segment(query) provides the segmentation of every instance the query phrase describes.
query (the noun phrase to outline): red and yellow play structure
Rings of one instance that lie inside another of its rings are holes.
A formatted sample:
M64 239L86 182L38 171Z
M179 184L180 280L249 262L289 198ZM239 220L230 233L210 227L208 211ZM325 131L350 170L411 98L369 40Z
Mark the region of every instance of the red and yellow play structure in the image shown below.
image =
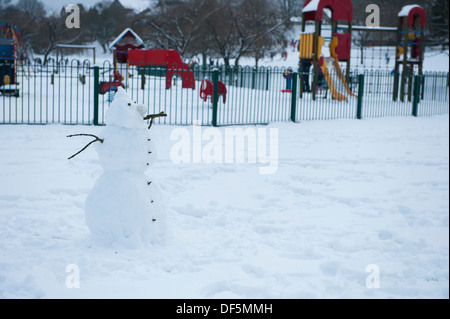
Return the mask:
M394 93L393 100L396 101L399 95L403 103L406 95L411 102L412 94L412 80L416 65L418 70L418 75L423 76L424 46L424 29L426 22L426 14L423 8L418 5L409 5L402 8L398 15L397 44L397 53L394 72L395 77L394 82ZM402 72L400 75L400 66L402 66Z
M339 101L343 100L348 101L348 99L344 94L351 96L355 96L351 91L348 86L351 52L351 35L353 15L353 8L351 0L306 0L303 7L302 14L302 30L299 47L300 57L300 74L303 73L304 60L311 60L313 65L312 98L316 100L316 90L318 81L319 67L324 76L333 98ZM322 48L325 43L325 37L321 35L322 31L322 24L324 16L324 9L329 9L331 13L332 28L331 31L332 37L330 43L330 57L324 57L322 53ZM329 70L331 66L336 73L337 77L334 81L340 81L341 86L345 89L345 93L339 92L336 87ZM337 31L338 22L344 22L348 24L347 33L341 33ZM306 24L309 20L314 22L314 32L306 33ZM346 62L348 67L345 77L338 62ZM303 82L300 86L300 97L302 97ZM300 77L300 81L304 81L304 77Z
M300 69L300 99L303 95L304 81L309 81L309 69L305 69L310 60L313 66L312 92L312 99L316 100L316 89L318 85L319 69L323 75L333 98L339 101L347 101L351 97L356 97L348 86L350 78L350 66L352 43L352 30L369 32L373 31L396 32L397 36L397 54L395 62L393 100L396 101L399 95L402 102L406 94L410 101L412 94L412 80L416 65L419 75L423 75L424 45L424 28L426 21L425 11L418 5L405 5L398 14L399 20L397 29L384 27L352 26L353 14L352 0L305 0L302 11L302 24L299 47ZM331 22L331 37L326 37L322 35L324 19L328 11ZM329 58L323 55L323 47L327 39L329 42ZM305 31L307 23L314 24L314 30ZM342 62L346 63L345 76L340 66ZM329 10L324 14L325 9Z

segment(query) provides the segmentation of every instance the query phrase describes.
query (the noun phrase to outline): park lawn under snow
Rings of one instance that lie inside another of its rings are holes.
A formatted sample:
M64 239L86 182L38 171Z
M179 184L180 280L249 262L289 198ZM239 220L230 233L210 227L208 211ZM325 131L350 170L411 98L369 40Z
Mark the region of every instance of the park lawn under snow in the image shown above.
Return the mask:
M149 170L164 190L168 209L166 243L145 248L127 249L93 245L84 217L85 199L102 171L95 148L91 147L72 160L66 159L82 148L89 140L65 138L68 134L85 133L99 134L102 127L49 125L43 126L0 125L0 298L380 298L449 298L449 116L322 121L295 123L274 123L262 129L278 129L279 148L278 169L273 175L261 175L259 168L265 164L174 164L169 153L177 141L170 140L171 133L180 127L157 125L151 128L159 159ZM80 288L66 288L66 267L73 264L79 267ZM368 288L366 283L379 272L379 288ZM224 137L226 128L218 128Z

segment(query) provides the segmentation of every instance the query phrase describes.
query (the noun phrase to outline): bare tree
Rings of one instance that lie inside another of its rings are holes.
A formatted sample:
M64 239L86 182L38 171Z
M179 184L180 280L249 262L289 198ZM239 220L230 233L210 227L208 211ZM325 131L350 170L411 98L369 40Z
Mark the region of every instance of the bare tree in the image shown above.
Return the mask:
M301 15L301 11L304 1L305 0L275 0L274 2L276 6L277 6L280 13L281 17L284 17L289 18L293 16L299 16Z
M17 3L17 8L18 8L27 14L30 20L33 21L38 22L42 21L45 17L46 13L43 3L38 0L19 0ZM29 20L28 23L30 22Z
M11 2L11 0L0 0L0 9L6 8Z
M10 24L18 28L18 33L16 35L20 34L20 40L19 38L20 45L17 49L19 50L19 55L22 60L26 58L25 52L32 54L32 49L39 40L39 32L41 23L46 19L46 13L43 4L37 0L19 0L17 4L13 4L8 0L4 1L0 1L0 19L6 22L6 24Z
M211 51L211 55L216 58L221 57L227 67L230 63L230 59L234 58L236 49L235 25L233 22L233 13L231 1L215 1L216 5L220 10L205 20L206 26L206 40L208 41Z
M273 2L268 0L241 0L239 6L239 10L235 13L233 21L234 21L237 34L237 41L236 60L235 64L238 65L239 61L242 56L251 55L258 59L264 57L266 50L270 47L275 45L280 42L284 42L284 26L290 19L292 15L286 15L282 17Z
M92 40L98 41L105 54L107 52L110 42L128 26L133 17L133 13L131 9L125 8L119 1L115 0L116 1L103 1L98 3L89 9L84 15L87 26L85 29L90 35Z
M220 9L213 6L213 1L209 0L190 0L186 1L160 0L153 14L139 20L138 23L147 25L149 28L149 33L152 36L145 39L155 47L174 49L180 52L182 56L193 54L191 47L194 47L196 41L201 41L201 37L203 37L204 21Z
M74 43L80 39L83 34L83 31L74 31L74 29L67 29L64 22L65 21L57 17L53 16L48 18L45 22L46 27L47 31L47 35L45 38L44 46L41 52L44 56L43 63L47 63L49 54L55 49L58 44L69 44ZM45 28L41 29L45 31Z
M432 0L428 2L429 19L428 20L428 39L427 44L433 46L440 46L444 50L449 50L449 2L440 0Z
M225 65L229 65L230 59L235 59L235 65L238 65L241 57L246 56L252 56L258 59L264 56L274 44L284 40L283 29L290 16L281 16L277 7L272 1L266 0L232 0L228 1L217 1L220 8L219 13L206 20L208 28L208 37L216 54L223 58Z

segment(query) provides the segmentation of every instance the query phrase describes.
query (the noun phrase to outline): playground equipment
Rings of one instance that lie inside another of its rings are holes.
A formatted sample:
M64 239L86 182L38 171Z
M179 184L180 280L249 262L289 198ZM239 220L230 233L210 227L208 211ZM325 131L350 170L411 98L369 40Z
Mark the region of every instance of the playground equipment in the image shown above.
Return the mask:
M408 96L408 100L411 101L412 95L412 80L415 66L418 65L418 72L419 76L423 76L424 46L424 29L426 22L426 14L423 8L418 5L409 5L402 8L398 15L397 46L397 54L395 62L394 77L394 93L393 100L396 101L398 96L399 82L399 74L400 65L402 65L402 69L400 87L400 99L403 103L406 94ZM407 84L408 86L407 92L404 91Z
M110 82L106 82L106 81L100 83L99 93L103 95L104 94L111 91L116 92L119 86L125 88L122 82L122 77L119 71L114 69L113 73L114 77L114 80Z
M324 58L322 54L319 59L319 65L322 71L322 73L327 84L334 99L340 101L344 100L348 103L348 98L344 95L339 92L335 86L329 71L329 69L334 70L338 77L338 78L334 80L340 83L338 85L344 88L348 95L355 97L358 97L352 93L348 86L345 78L339 64L338 59L338 55L336 52L337 41L338 42L337 38L333 38L330 45L330 53L331 57ZM319 45L323 45L323 39L319 40Z
M210 96L211 102L212 104L213 102L213 83L206 79L204 79L201 84L200 93L200 98L202 98L205 102L207 101L207 97ZM218 97L222 96L223 102L225 105L226 101L227 91L226 87L224 83L220 81L218 81Z
M30 63L29 56L28 58L28 53L24 44L19 30L17 26L7 25L4 21L0 21L0 38L11 39L13 43L13 56L12 56L19 66L25 63Z
M0 38L0 93L3 95L19 97L19 87L16 81L16 75L15 64L13 54L14 49L14 45L11 39L4 38Z
M356 68L371 69L378 69L393 70L393 63L396 53L396 43L395 36L397 31L397 27L378 27L356 26L352 26L352 52L354 55L352 63L352 67Z
M143 49L139 50L131 49L128 52L128 65L138 66L139 67L152 66L166 68L166 89L170 89L172 84L172 76L180 76L182 79L182 88L188 88L195 89L195 78L193 73L189 66L182 62L179 52L175 50L157 49Z
M15 97L19 97L19 83L17 83L17 67L29 62L27 52L20 35L18 28L11 25L7 25L3 20L0 24L0 92L3 95L10 95Z
M118 63L126 64L128 60L128 50L133 49L141 49L145 48L145 45L141 38L130 28L126 28L115 40L110 43L109 49L113 51L114 66Z
M312 88L312 97L315 101L318 76L318 68L320 67L333 97L338 100L348 100L342 93L337 91L336 86L341 87L349 96L355 96L348 87L350 76L350 65L352 38L352 32L359 32L361 38L366 38L362 35L373 35L375 31L382 40L368 39L373 51L376 43L378 47L378 57L380 61L378 67L382 66L381 59L385 59L384 67L389 68L390 55L388 51L391 46L395 51L394 42L390 40L389 33L393 38L396 33L396 45L397 50L395 58L393 100L397 101L398 95L403 102L406 94L410 102L412 97L412 83L413 75L417 65L419 77L423 72L424 48L424 29L426 21L425 11L418 5L408 5L403 7L398 15L399 19L397 28L387 27L352 26L353 8L351 0L305 0L302 12L302 29L299 48L301 82L300 89L300 99L302 96L303 84L309 77L305 76L304 65L308 65L308 60L314 64ZM331 37L327 38L321 35L323 28L324 9L329 9L331 13ZM323 57L322 48L325 43L325 39L329 39L330 57ZM314 31L306 32L306 22L314 22ZM347 62L345 77L338 62ZM332 79L330 69L335 70L338 80ZM363 47L361 47L361 60L363 60ZM389 43L388 47L383 47L383 43ZM342 20L347 24L337 24ZM374 60L374 55L372 55L372 68ZM337 31L348 31L343 33Z
M170 89L172 85L172 76L181 76L184 88L190 88L195 89L195 79L193 73L188 65L182 62L179 52L175 50L153 49L145 49L145 45L141 38L130 28L126 28L114 41L112 41L109 47L113 52L113 66L116 73L118 63L127 64L127 73L129 78L131 75L128 71L129 65L141 68L148 66L153 67L159 67L166 70L166 89ZM142 88L144 88L145 76L142 72Z
M19 87L16 81L16 74L14 54L14 43L12 39L6 38L0 38L0 92L2 95L9 96L19 97Z
M345 89L348 95L355 96L348 87L347 82L349 81L351 50L351 38L353 14L353 8L351 0L306 0L303 7L302 14L302 31L300 41L299 53L300 61L300 74L303 74L303 66L311 59L313 64L312 98L316 100L316 89L318 85L319 66L321 68L328 86L333 97L338 101L349 100L344 95L337 90L334 81L338 81L340 85ZM325 58L322 54L322 48L325 42L325 37L321 36L324 9L329 9L331 12L331 18L332 24L331 28L330 57ZM342 33L338 32L338 21L343 21L347 23L347 33ZM306 32L306 23L309 21L314 21L314 32ZM347 62L346 75L344 76L339 64L339 62ZM334 70L338 76L336 80L333 80L329 71L330 68ZM300 97L302 97L302 92L304 76L301 76Z

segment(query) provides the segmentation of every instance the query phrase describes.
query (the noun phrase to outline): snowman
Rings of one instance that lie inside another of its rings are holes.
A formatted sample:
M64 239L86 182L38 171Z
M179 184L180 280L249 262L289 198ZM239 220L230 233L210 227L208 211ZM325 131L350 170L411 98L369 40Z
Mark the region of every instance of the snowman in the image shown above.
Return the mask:
M105 116L106 127L100 132L99 137L93 136L97 139L89 143L98 142L95 146L103 172L88 195L85 204L85 215L86 223L92 234L94 243L105 246L123 246L131 248L152 244L162 241L166 232L165 219L166 209L164 205L163 194L157 183L146 174L147 169L152 165L156 156L154 147L150 137L148 123L143 119L153 119L160 116L166 116L162 113L155 116L145 116L146 110L143 105L139 105L132 101L123 88L118 88L115 98Z

